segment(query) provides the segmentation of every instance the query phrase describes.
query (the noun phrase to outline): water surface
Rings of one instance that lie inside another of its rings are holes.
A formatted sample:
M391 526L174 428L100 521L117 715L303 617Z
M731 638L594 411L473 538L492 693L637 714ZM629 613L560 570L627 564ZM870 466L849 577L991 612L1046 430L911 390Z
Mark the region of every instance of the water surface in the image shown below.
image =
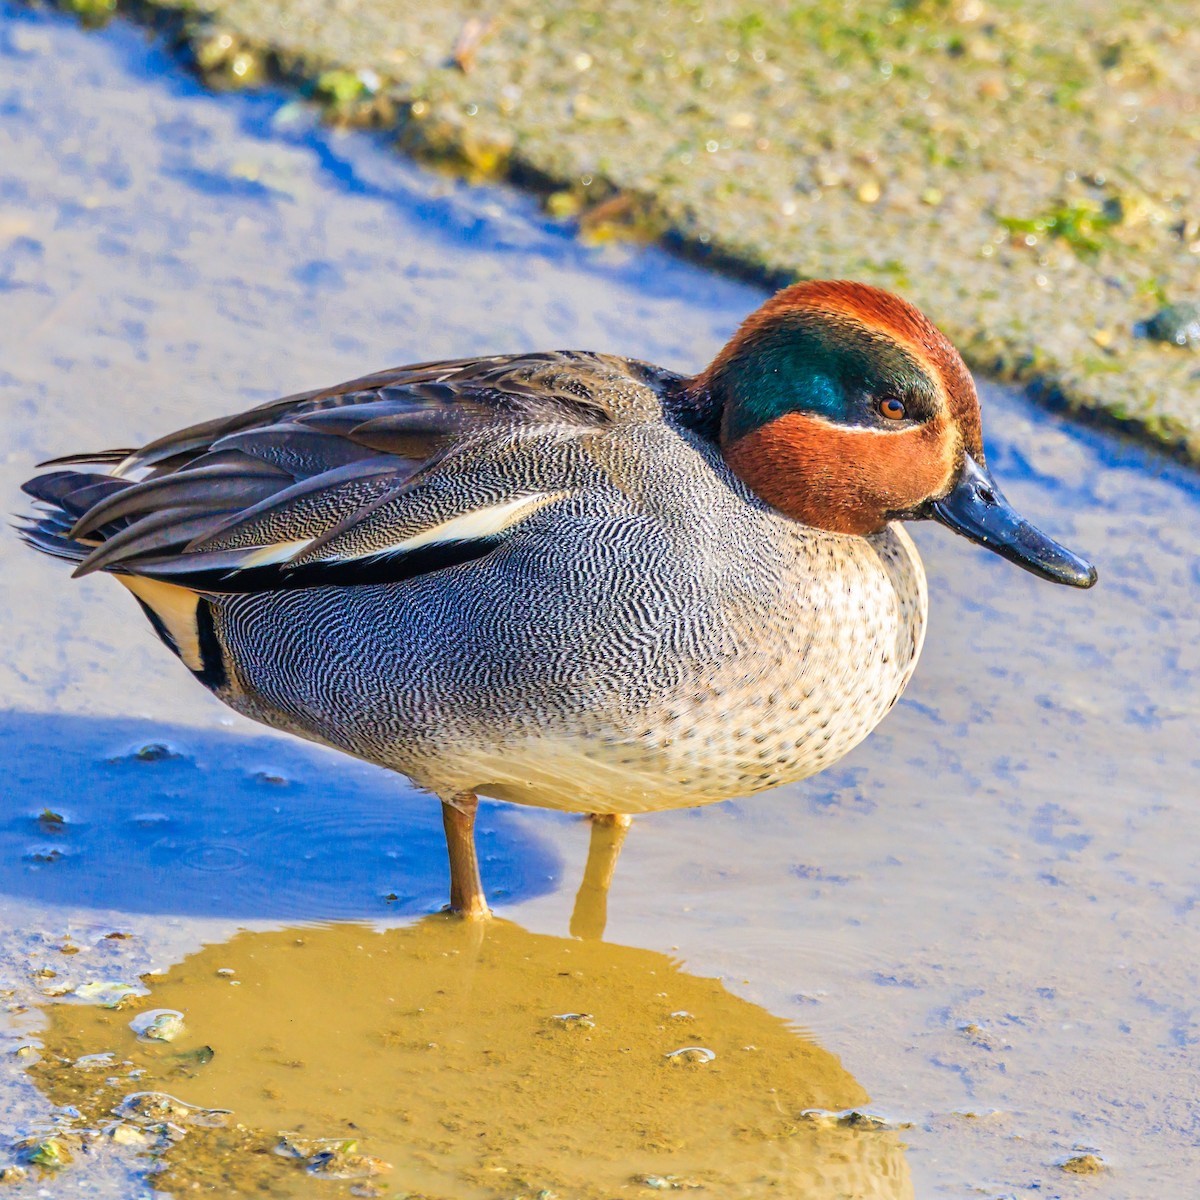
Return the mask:
M831 772L764 797L636 821L614 879L607 936L613 954L670 956L690 978L721 980L728 1026L774 1020L808 1032L783 1043L829 1057L848 1084L814 1103L864 1107L894 1128L887 1187L923 1197L1187 1194L1200 1171L1195 1045L1200 1036L1196 774L1200 764L1200 492L1194 477L1113 439L1064 425L1012 394L984 389L990 461L1012 500L1049 532L1097 559L1102 583L1086 595L1048 586L936 527L915 530L930 573L932 616L924 657L908 694L878 732ZM59 18L2 8L0 15L0 479L10 510L33 461L69 450L138 442L209 415L405 361L558 345L616 351L695 370L762 296L647 250L580 246L518 197L462 186L404 164L368 136L326 133L283 95L208 97L143 35L120 25L86 35ZM171 1007L207 1004L200 964L303 938L306 919L364 920L396 937L440 903L443 880L434 807L396 778L250 726L194 685L110 580L84 580L0 537L0 601L7 635L0 661L0 732L6 801L0 814L0 989L13 989L0 1025L9 1048L46 1041L39 1075L21 1054L0 1067L3 1123L15 1137L49 1128L67 1076L46 1070L58 1038L92 1038L62 1006L75 988L159 969ZM498 911L551 957L581 944L564 940L589 835L580 820L497 807L488 811L487 876ZM98 1195L140 1195L138 1153L77 1154L73 1180ZM346 994L346 977L275 1017L298 1026L350 1005L367 1031L377 974ZM255 1116L266 1130L315 1100L280 1084L279 1111ZM1088 1150L1110 1169L1083 1179L1056 1164ZM310 1195L348 1194L351 1182L301 1176ZM229 1107L247 1109L251 1070L228 1083ZM348 1104L325 1091L329 1116Z

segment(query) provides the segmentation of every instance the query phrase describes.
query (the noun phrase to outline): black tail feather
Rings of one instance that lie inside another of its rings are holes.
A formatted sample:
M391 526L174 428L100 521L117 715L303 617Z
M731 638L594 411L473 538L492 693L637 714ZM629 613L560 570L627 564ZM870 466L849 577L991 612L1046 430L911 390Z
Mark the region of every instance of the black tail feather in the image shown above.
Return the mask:
M66 535L66 526L49 518L38 520L28 520L15 526L20 537L28 545L50 556L72 562L79 562L90 552L93 547L74 541Z
M36 501L37 513L24 519L17 527L19 534L27 544L51 556L69 561L80 562L97 547L96 539L76 539L71 536L73 526L98 500L130 486L129 481L91 472L57 471L37 476L22 484L22 490Z
M60 509L75 520L102 498L131 486L129 481L91 472L59 471L36 476L23 484L22 489L25 493L41 503Z

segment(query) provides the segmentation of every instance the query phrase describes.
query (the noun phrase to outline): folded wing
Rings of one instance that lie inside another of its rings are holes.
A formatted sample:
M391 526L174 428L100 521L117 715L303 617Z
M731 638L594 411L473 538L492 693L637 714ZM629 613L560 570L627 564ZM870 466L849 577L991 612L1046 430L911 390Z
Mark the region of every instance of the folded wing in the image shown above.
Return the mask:
M108 471L57 470L35 477L23 489L38 502L38 513L21 528L26 541L47 553L77 562L76 574L104 571L172 583L207 592L239 592L400 579L482 557L537 511L571 495L570 472L555 471L556 456L537 449L585 437L652 404L666 374L638 363L591 354L558 352L423 364L380 373L325 390L288 397L239 415L195 425L136 450L77 455L43 464L50 467L107 466Z

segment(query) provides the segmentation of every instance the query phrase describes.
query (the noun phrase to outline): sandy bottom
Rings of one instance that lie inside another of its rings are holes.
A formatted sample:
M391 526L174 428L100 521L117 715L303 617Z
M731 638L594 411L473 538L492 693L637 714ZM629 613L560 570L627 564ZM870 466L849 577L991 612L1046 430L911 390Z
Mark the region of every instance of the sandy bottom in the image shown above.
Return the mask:
M937 528L915 529L931 578L932 626L914 685L879 731L833 771L760 798L635 821L615 875L604 944L567 936L589 836L583 821L494 805L483 816L484 871L502 923L474 933L436 916L445 886L438 814L400 780L242 722L196 687L110 580L71 582L57 566L0 537L0 763L0 1162L9 1195L184 1196L197 1184L224 1195L607 1198L705 1186L707 1195L937 1197L1188 1195L1200 1175L1197 975L1200 490L1194 477L1115 440L1061 425L1011 394L985 389L990 461L1014 503L1050 532L1097 559L1102 585L1087 595L1049 587ZM404 361L543 346L585 346L695 368L761 297L650 252L577 246L512 195L468 188L401 164L367 136L329 134L283 97L207 97L139 34L119 25L90 36L57 19L0 8L0 486L10 512L33 461L70 450L128 443L269 397Z

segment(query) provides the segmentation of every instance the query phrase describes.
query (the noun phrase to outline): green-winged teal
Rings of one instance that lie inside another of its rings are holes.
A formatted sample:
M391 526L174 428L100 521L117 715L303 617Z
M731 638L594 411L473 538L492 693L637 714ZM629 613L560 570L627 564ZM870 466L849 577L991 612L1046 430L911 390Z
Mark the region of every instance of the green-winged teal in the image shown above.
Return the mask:
M441 799L450 854L452 906L468 914L486 913L472 839L477 795L623 819L629 814L713 802L801 779L833 763L866 736L894 704L913 672L924 635L927 600L923 566L899 520L931 517L1047 579L1088 588L1096 571L1018 517L986 470L977 398L971 377L950 342L910 303L861 283L812 281L785 289L748 318L711 365L693 378L630 359L588 352L551 352L432 363L394 369L194 426L137 449L76 455L46 466L100 465L41 474L24 486L40 507L22 533L37 549L78 563L75 574L109 571L136 596L162 641L222 700L249 717L399 771Z

